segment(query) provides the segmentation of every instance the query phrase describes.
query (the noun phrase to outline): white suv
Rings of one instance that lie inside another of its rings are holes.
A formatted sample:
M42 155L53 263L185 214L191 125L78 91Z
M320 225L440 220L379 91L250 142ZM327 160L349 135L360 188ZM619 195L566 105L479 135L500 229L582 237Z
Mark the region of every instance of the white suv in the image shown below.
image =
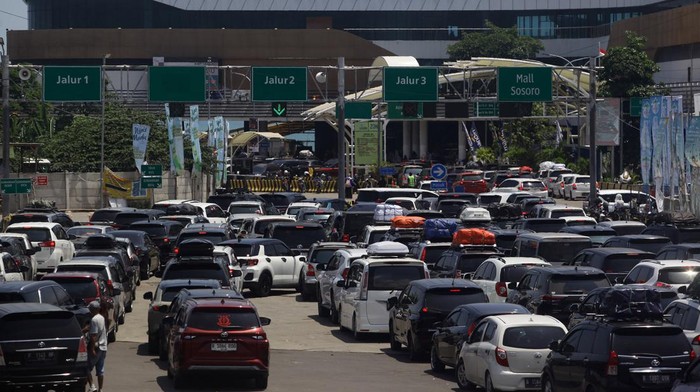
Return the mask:
M530 193L535 196L545 198L548 196L548 188L542 181L530 178L510 178L503 181L495 188L491 191L500 193L509 192L525 191Z
M700 270L700 262L692 260L645 260L633 267L623 280L622 284L642 284L674 289L678 291L680 287L686 288L691 283Z
M5 230L9 233L15 233L26 234L29 238L33 247L39 247L42 249L35 254L37 261L37 272L41 274L52 272L59 263L72 259L75 252L74 244L70 240L68 235L60 224L52 222L28 222L12 224Z
M492 256L485 260L476 270L471 276L471 280L480 287L488 297L490 303L501 303L505 302L508 295L508 284L512 282L519 282L520 280L530 268L537 267L547 267L551 265L542 259L534 257L508 257Z
M340 302L340 294L343 288L337 286L339 281L344 281L347 277L350 265L352 261L367 255L366 249L340 249L335 252L327 264L321 267L317 267L317 277L318 285L317 289L318 297L318 315L322 317L330 316L331 321L336 324L339 322L338 309L338 305Z
M410 252L405 245L395 242L383 241L370 245L367 249L367 257L356 259L350 266L346 280L342 282L342 290L340 294L339 313L341 329L350 329L354 334L356 339L366 333L389 333L389 312L386 305L389 297L398 295L411 281L430 277L425 262L405 256Z
M308 208L312 208L316 209L321 208L321 204L317 202L303 201L298 202L293 202L289 204L284 214L286 216L290 218L295 219L296 215L301 209Z
M664 311L665 318L672 323L682 328L688 340L691 344L696 354L700 353L700 302L696 299L678 299L669 304Z
M186 203L196 207L200 215L204 217L211 223L218 223L222 224L227 222L228 215L220 206L214 203L208 203L190 201Z
M459 389L470 390L477 386L484 387L486 391L505 390L540 390L542 369L550 352L549 343L563 338L567 332L566 327L554 317L541 315L523 315L512 314L485 317L477 326L461 349L456 372Z
M537 218L561 218L571 216L581 217L585 217L586 215L583 209L578 207L572 207L561 205L542 205L538 212Z

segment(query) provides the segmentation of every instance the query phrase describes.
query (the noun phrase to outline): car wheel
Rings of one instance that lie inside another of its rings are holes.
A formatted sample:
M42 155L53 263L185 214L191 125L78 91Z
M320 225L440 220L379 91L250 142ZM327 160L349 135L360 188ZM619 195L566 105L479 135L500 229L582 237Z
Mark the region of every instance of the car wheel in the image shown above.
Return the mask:
M124 324L125 320L125 315L123 311L122 313L119 317L117 322L119 323L117 324Z
M417 346L415 341L416 339L414 334L410 332L409 333L407 340L409 355L409 359L412 361L418 361L421 359L422 355Z
M158 343L159 343L158 351L159 359L162 360L167 360L167 353L165 344L166 342L165 335L164 337L162 333L159 333L159 339Z
M255 287L255 292L256 296L261 297L266 297L270 295L272 286L272 279L269 273L264 272L260 277L256 286Z
M543 379L543 383L542 390L544 392L554 392L553 384L549 378L550 377L547 377Z
M441 362L438 355L437 348L435 344L433 344L431 349L430 360L431 369L435 372L441 372L445 370L445 364Z
M338 324L341 331L347 330L346 329L343 325L341 319L340 321L341 317L340 315L342 311L342 307L340 306L339 305L337 312Z
M460 389L470 391L475 389L475 385L468 380L466 374L466 368L463 360L460 359L457 366L455 371L456 373L457 383Z
M390 348L395 351L399 351L401 348L401 343L396 340L396 336L393 329L393 323L389 322L389 334Z
M258 389L263 390L267 388L268 384L268 375L266 374L264 375L260 375L255 377L255 387Z
M129 313L132 312L133 308L133 299L126 305L125 310L125 312Z
M175 373L173 377L173 385L174 389L183 389L185 386L185 382L184 373L183 375L181 370L180 372Z
M85 392L87 381L85 380L81 380L83 381L80 381L76 384L69 387L68 390L68 391L73 392Z
M148 336L148 353L152 355L158 354L159 348L159 342L157 337L150 334Z
M321 317L329 317L329 309L323 307L321 298L319 297L317 300L317 308L318 316Z
M331 292L331 299L330 314L330 318L331 322L335 324L339 324L339 308L337 311L334 302L333 295Z
M297 293L299 293L303 294L304 290L304 274L300 271L298 282L296 289Z
M352 325L353 334L355 339L357 340L361 340L364 336L364 334L360 332L359 332L357 324L356 316L357 315L353 314Z
M488 372L486 372L485 377L485 387L484 385L485 392L496 392L496 390L493 385L492 381Z
M144 280L142 281L148 280L150 275L149 272L149 266L147 265L142 265L140 269L140 280Z

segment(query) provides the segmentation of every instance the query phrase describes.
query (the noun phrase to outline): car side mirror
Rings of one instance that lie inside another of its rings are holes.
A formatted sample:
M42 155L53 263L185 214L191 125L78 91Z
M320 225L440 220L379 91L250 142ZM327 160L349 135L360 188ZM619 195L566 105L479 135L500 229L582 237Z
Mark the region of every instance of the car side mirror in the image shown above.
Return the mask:
M396 297L391 297L387 299L386 308L388 310L389 310L395 306L398 302L398 298Z
M340 280L336 282L336 286L339 287L345 287L345 282L344 280Z
M577 313L580 309L580 304L576 303L570 305L569 309L571 313Z
M472 274L470 273L466 273L462 275L462 279L469 280L473 279L472 278Z
M511 290L517 290L517 286L518 286L517 282L510 282L509 284L508 282L507 288Z
M687 286L682 286L678 288L677 291L680 294L687 294Z
M235 279L235 277L239 277L242 276L242 271L240 270L234 270L232 271L232 275Z
M74 240L78 237L77 236L73 234L69 234L68 237L69 240Z
M30 248L25 250L25 254L28 256L34 255L37 252L35 248Z
M150 292L145 292L143 295L143 299L148 300L153 300L153 292L152 292L148 291Z
M306 262L306 257L304 256L299 256L299 261L302 262Z
M271 319L267 317L260 317L260 322L262 326L265 326L270 325L271 321Z
M556 340L551 342L550 341L549 348L550 350L556 352L560 351L559 350L561 340Z

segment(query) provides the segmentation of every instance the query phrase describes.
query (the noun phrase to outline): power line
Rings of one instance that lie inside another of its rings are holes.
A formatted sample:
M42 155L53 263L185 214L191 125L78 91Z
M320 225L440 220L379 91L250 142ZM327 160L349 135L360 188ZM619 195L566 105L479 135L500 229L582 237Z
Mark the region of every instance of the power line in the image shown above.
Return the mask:
M9 15L26 20L28 20L28 18L23 16L19 15L9 12L2 10L0 10L0 14L1 13Z

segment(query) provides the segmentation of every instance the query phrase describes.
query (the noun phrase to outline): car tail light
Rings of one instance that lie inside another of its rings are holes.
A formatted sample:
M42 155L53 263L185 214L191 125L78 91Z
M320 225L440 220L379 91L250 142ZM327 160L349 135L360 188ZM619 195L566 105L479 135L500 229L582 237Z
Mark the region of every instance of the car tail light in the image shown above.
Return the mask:
M157 312L158 310L159 312L161 307L158 305L154 305L153 307L152 305L152 310Z
M341 275L343 280L347 280L348 275L349 271L349 268L345 268L342 272L342 274Z
M362 275L361 288L359 300L367 300L368 294L368 273L365 273Z
M250 266L254 266L258 264L259 260L255 258L250 258L252 259L247 259L247 265Z
M114 289L112 280L107 280L106 284L109 289Z
M467 332L467 336L470 336L471 334L475 329L477 324L475 323L477 322L473 322L468 328Z
M572 189L575 190L577 190L577 186L576 183L573 183L572 185Z
M696 359L697 355L693 349L690 350L689 358L690 356L690 361L691 363Z
M505 367L509 367L507 353L503 348L497 347L495 351L494 350L496 360L498 364Z
M501 297L507 297L507 287L505 282L497 282L496 285L496 294Z
M163 243L168 243L170 242L169 238L164 238L163 241Z
M85 339L85 337L81 337L80 339L78 351L76 359L76 362L87 362L88 358L87 345ZM0 364L4 365L5 364L0 362Z
M310 277L315 276L315 270L313 266L314 265L308 264L308 267L306 272L306 276Z
M420 258L418 258L422 261L425 261L427 254L427 250L428 249L424 248L423 249L421 252Z
M175 247L173 251L175 255L178 255L179 253L179 247Z
M700 345L700 335L696 335L698 336L695 336L691 343L693 345Z
M348 234L343 234L342 238L342 242L349 242L350 240L350 235Z
M421 309L421 313L427 313L429 312L429 308L427 307L422 307Z
M609 355L606 371L606 375L611 376L616 376L618 375L618 371L619 359L617 354L615 351L611 351Z
M656 282L654 286L656 287L665 288L672 288L672 286L671 285L664 282L659 282L661 281L657 282Z
M44 241L39 244L40 247L47 247L51 248L55 247L55 241Z
M524 189L524 188L521 184L517 189L521 191L525 190Z

